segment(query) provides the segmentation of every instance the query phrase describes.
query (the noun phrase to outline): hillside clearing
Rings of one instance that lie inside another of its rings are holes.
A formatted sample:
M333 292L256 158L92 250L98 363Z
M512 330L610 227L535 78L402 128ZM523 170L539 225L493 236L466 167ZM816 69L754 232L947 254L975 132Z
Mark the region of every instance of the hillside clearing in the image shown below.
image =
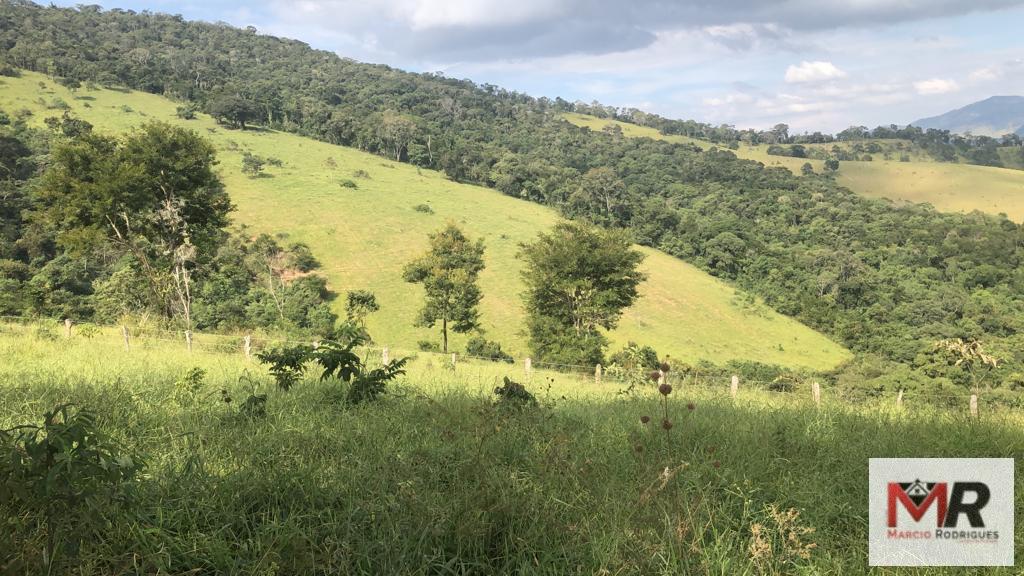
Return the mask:
M858 161L841 161L837 182L862 195L901 202L928 203L940 211L955 212L969 212L975 210L996 214L1003 213L1016 222L1024 222L1024 171L975 165L931 162L918 155L912 162L887 161L878 159L870 162ZM620 126L627 137L646 137L681 143L691 143L706 149L710 147L710 143L675 135L662 135L655 129L575 113L563 115L568 122L598 131L608 124ZM804 163L810 163L819 174L824 168L821 160L768 155L766 145L750 146L743 144L734 152L738 157L758 161L769 167L785 167L797 175ZM818 144L807 147L832 147Z
M212 141L218 149L222 177L238 209L235 220L258 232L287 234L288 240L307 243L320 261L332 289L341 294L350 289L369 289L377 295L382 311L369 317L368 328L379 343L414 350L419 340L439 340L433 331L411 326L421 301L418 287L401 282L401 267L426 248L427 235L452 220L486 242L486 268L481 276L483 321L488 338L500 341L510 353L522 358L527 353L522 332L518 246L553 225L559 217L552 210L479 187L454 183L436 172L290 134L264 130L227 130L203 114L190 121L176 118L176 104L156 95L127 91L81 89L74 94L40 74L25 72L21 78L4 78L0 88L0 107L10 112L25 108L34 112L32 121L41 125L46 116L60 116L62 103L103 132L122 132L150 119L190 126ZM643 266L649 275L638 304L627 311L619 328L610 335L615 348L631 341L652 345L661 353L688 362L707 360L718 363L739 359L815 369L831 368L849 357L848 352L824 336L755 302L752 306L735 289L689 265L654 250L644 250L649 255ZM282 160L282 168L269 168L263 176L251 179L240 172L242 153L246 152ZM420 204L431 206L432 214L413 209ZM339 298L334 307L341 313L344 304ZM355 188L341 185L346 179L355 182ZM456 349L462 345L463 338L454 339Z

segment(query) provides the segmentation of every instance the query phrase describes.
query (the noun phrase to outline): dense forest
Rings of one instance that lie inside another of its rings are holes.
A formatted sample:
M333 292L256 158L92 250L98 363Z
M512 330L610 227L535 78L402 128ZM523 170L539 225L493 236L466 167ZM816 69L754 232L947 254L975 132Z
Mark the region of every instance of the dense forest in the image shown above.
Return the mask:
M1024 318L1021 226L1003 217L980 214L941 214L926 206L897 207L883 201L861 198L822 175L799 176L738 158L731 152L580 129L559 117L576 106L561 99L534 98L487 85L354 62L304 44L218 24L189 22L177 16L83 6L77 9L45 8L23 1L0 4L0 70L13 75L20 68L43 72L71 87L94 84L143 90L180 100L185 114L192 104L240 130L253 123L362 149L443 172L453 179L486 185L503 193L556 207L569 217L628 231L637 242L664 250L763 297L770 306L827 333L860 354L837 378L873 389L974 384L974 367L935 350L935 341L956 338L981 342L1001 363L986 383L1009 388L1024 384L1024 355L1019 334ZM0 246L0 282L11 282L12 272L32 278L22 267L37 261L35 274L63 258L48 238L34 239L29 228L10 223L20 219L16 196L3 205L4 246ZM30 130L7 127L7 150L15 149L18 167L42 139ZM5 191L33 174L30 168L6 171ZM34 254L25 247L38 241L50 250ZM247 246L225 240L223 246L245 253ZM82 276L59 270L72 283Z

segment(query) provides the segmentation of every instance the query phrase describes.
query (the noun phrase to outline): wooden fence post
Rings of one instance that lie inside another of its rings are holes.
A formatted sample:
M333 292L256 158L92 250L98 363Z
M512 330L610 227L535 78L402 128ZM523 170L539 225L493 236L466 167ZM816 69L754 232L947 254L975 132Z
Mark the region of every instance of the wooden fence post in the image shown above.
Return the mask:
M64 322L65 332L65 338L70 338L72 333L72 320L69 318L65 318Z
M900 410L903 406L903 401L904 389L899 389L896 401L896 407Z
M451 365L453 369L456 367L456 353L451 353Z
M387 365L389 362L389 348L386 346L382 348L381 355L381 359L382 365Z
M601 364L596 364L594 375L595 384L600 385L602 380L602 375L603 373Z
M971 417L976 418L978 417L978 398L977 394L972 394L970 397L970 413Z
M525 373L527 378L532 378L532 360L530 357L526 357L524 361L524 365Z
M820 387L819 382L813 382L812 387L812 397L816 406L816 407L820 409L821 404Z
M730 395L732 400L736 399L738 393L739 379L737 375L733 375L731 378L730 391Z
M126 325L122 325L121 328L125 349L126 351L130 351L130 335L128 327Z
M251 335L244 335L244 341L243 348L245 357L247 361L251 361Z
M185 338L188 352L192 352L193 339L193 335L191 330L185 330Z

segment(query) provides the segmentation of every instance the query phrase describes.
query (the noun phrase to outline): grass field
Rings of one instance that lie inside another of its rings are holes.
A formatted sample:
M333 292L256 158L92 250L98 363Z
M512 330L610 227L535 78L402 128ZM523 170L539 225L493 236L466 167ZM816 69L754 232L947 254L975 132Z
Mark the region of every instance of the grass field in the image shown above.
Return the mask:
M353 407L343 403L343 383L305 380L286 393L277 390L262 368L233 353L199 350L189 355L181 344L143 338L127 353L113 331L63 340L54 328L0 325L0 429L40 421L42 413L65 401L96 412L99 431L122 453L146 464L123 501L94 500L89 528L72 520L81 508L54 521L54 574L667 574L866 574L867 458L893 456L1014 456L1024 449L1020 415L984 410L981 421L923 407L910 398L902 411L875 405L844 406L826 387L822 410L816 410L805 391L786 394L742 388L735 404L728 399L726 383L675 381L666 412L674 425L668 433L656 425L665 416L653 389L623 397L620 386L538 371L528 385L541 399L541 407L516 410L497 406L492 390L503 373L519 379L522 367L462 363L451 372L434 356L422 355L382 401ZM42 574L47 537L42 508L0 506L0 574ZM238 404L250 393L268 394L266 417L239 416ZM885 574L1012 574L1013 570L888 569ZM189 368L202 368L206 375L192 395L182 395L179 381ZM1024 476L1018 472L1016 490L1024 490ZM235 402L222 402L223 389ZM1020 522L1014 539L1024 537Z
M519 245L552 226L559 218L552 210L478 187L454 183L437 173L346 148L274 131L223 129L204 114L194 121L177 120L173 101L145 93L81 89L75 95L42 75L26 72L21 79L4 78L0 87L0 108L12 112L26 107L35 113L32 120L40 125L46 116L58 116L62 111L48 108L57 97L71 106L73 113L106 132L122 132L153 118L191 127L212 141L218 149L222 177L238 209L235 218L258 232L287 233L290 240L308 243L322 263L331 288L339 293L352 289L369 289L376 294L382 310L369 318L368 328L379 343L415 350L418 340L440 340L437 334L411 325L420 304L420 288L401 281L401 268L426 248L428 234L453 219L472 236L485 238L487 267L481 276L483 322L488 336L519 357L526 355L522 321L520 263L515 257ZM733 288L680 261L653 250L645 250L649 280L641 287L642 299L626 313L619 328L610 335L616 347L631 340L652 345L660 352L685 361L745 359L816 369L830 368L848 357L848 352L824 336L763 306L745 307ZM242 151L283 160L283 168L269 168L266 177L248 178L240 171ZM422 203L432 207L432 215L412 209ZM355 180L357 189L342 187L342 180ZM353 176L358 169L370 174L367 179ZM462 337L454 339L456 349L462 346Z
M1002 168L932 162L918 155L910 162L887 161L876 158L873 162L853 161L842 161L836 181L859 194L901 202L929 203L940 211L965 212L976 210L995 214L1004 213L1013 221L1024 222L1024 171ZM693 143L704 148L710 147L709 143L675 135L663 136L655 129L578 114L566 114L564 118L575 124L597 130L610 123L622 126L624 135L631 137L649 137L684 143ZM768 166L788 168L796 174L807 161L820 173L823 169L823 161L767 155L767 145L750 146L742 145L734 152L741 158L758 161ZM808 145L828 147L832 145Z

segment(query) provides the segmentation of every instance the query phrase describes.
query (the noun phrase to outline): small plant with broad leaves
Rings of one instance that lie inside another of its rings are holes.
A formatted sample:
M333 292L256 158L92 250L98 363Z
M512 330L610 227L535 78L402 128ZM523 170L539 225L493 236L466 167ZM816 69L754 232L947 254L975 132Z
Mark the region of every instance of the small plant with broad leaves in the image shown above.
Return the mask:
M0 506L21 511L20 518L34 518L45 527L47 538L43 561L53 574L58 569L57 557L73 554L82 539L103 529L101 510L121 502L127 494L132 481L142 466L141 462L123 452L99 432L95 413L65 403L44 414L43 424L27 424L0 431Z
M196 400L203 387L206 373L202 368L194 367L190 369L176 381L173 396L174 401L179 405L184 407L191 406Z
M346 401L352 404L375 400L385 392L388 383L404 373L408 358L395 359L375 369L369 369L366 361L357 354L356 349L366 344L368 337L364 329L354 323L347 323L339 329L334 340L323 340L316 348L304 345L276 349L256 355L262 362L270 365L270 372L281 389L287 391L302 378L309 363L315 363L321 367L320 381L334 379L350 383Z
M347 395L347 401L351 404L357 404L368 401L374 401L386 392L386 385L399 376L405 373L404 367L409 358L400 358L392 361L380 367L368 371L360 370L352 380Z
M306 345L298 345L296 346L276 348L258 353L257 358L263 363L269 365L269 371L280 389L287 391L302 378L305 372L305 368L313 352L312 346Z

